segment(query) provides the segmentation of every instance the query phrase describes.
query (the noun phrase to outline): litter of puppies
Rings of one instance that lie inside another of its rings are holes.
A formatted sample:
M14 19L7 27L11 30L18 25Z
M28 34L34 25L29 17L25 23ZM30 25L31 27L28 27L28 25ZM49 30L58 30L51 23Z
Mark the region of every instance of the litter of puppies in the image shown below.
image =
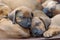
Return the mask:
M60 32L60 20L59 22L60 18L60 7L59 9L60 5L60 0L23 0L25 1L21 0L0 0L0 38L16 38L14 39L19 38L17 39L21 38L25 38L38 37L52 37L59 34Z

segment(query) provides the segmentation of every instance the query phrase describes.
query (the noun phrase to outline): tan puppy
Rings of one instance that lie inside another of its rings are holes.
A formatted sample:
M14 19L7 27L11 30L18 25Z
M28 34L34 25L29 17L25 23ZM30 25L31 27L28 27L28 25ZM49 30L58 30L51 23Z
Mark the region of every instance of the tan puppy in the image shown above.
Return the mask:
M35 10L34 12L33 10L33 14L34 18L33 16L31 27L32 25L31 29L33 37L34 36L40 36L47 30L49 25L50 25L50 19L44 14L45 13L39 10Z
M6 5L2 3L0 3L0 19L7 16L9 12L10 14L11 10L7 5Z
M45 38L46 37L50 37L55 35L59 33L60 33L60 20L59 22L60 18L59 19L60 15L60 14L58 15L57 15L51 19L51 23L48 30L43 34Z
M1 19L0 26L1 26L1 30L3 30L4 32L2 32L2 31L0 32L0 38L22 38L22 37L25 37L25 38L30 36L30 32L29 32L29 29L31 25L31 20L32 20L33 14L32 14L32 10L29 8L28 7L22 6L15 9L12 12L8 14L9 19ZM10 20L9 20L10 19Z
M46 12L44 13L50 17L52 17L60 13L60 7L59 9L60 5L59 2L58 2L54 0L48 0L42 4L43 8L44 7L43 11ZM53 5L52 6L52 4L53 4Z
M21 0L1 0L1 2L6 4L10 7L12 8L10 9L14 9L20 6L25 6L29 7L34 10L35 9L39 7L36 7L36 5L40 5L40 2L39 4L37 0L23 0L25 1Z
M9 19L11 19L13 23L16 23L25 28L29 28L31 26L31 22L32 20L33 14L31 9L25 6L20 6L22 7L19 7L14 10L8 15Z
M3 18L2 20L1 18L0 25L0 38L16 38L14 39L19 38L24 38L25 36L25 38L30 36L29 31L28 29L25 29L20 26L17 24L13 24L12 21L11 21L8 19Z
M37 37L43 36L42 35L46 29L45 30L45 26L42 20L41 21L39 17L34 17L32 20L32 24L31 28L32 36Z

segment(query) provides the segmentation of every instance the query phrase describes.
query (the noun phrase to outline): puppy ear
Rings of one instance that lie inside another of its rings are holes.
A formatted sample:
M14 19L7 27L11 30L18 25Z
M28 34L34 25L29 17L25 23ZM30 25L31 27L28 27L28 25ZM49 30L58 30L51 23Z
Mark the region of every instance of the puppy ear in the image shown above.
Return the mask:
M44 23L46 30L47 30L51 22L50 18L46 17L39 17L41 21L42 19L43 24Z
M19 11L20 10L15 10L17 11L14 11L9 14L8 13L8 17L13 23L14 25L16 22L16 16Z
M34 16L32 11L31 14L32 19Z

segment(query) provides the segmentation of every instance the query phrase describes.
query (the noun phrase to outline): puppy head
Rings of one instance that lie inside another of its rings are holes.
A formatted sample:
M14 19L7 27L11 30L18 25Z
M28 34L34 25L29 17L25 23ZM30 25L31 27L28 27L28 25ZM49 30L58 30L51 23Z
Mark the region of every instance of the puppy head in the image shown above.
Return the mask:
M47 19L40 18L38 17L34 17L32 20L32 26L31 27L32 35L36 37L37 36L42 36L42 35L45 31L46 29L47 31L48 26L50 23L51 22L47 21Z
M4 17L8 15L9 12L10 14L11 9L6 5L2 3L0 3L0 17Z
M38 17L34 17L32 20L32 25L31 29L33 37L34 36L41 36L42 34L45 30L44 24L43 23Z
M51 17L55 16L51 13L55 10L56 5L58 2L50 0L48 1L47 1L41 5L44 7L43 11L47 16ZM53 5L52 6L52 4L53 4Z
M32 11L30 8L23 6L21 7L20 7L16 9L11 13L7 16L13 21L14 24L16 22L17 23L21 26L25 28L29 28L31 25L31 21L33 16Z

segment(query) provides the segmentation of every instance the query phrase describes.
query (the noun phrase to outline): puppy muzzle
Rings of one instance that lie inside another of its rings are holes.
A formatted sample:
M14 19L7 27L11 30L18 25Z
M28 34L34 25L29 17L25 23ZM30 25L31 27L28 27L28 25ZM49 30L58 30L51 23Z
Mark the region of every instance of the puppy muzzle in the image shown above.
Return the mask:
M44 8L43 11L47 16L51 18L53 16L52 12L50 12L48 8Z
M32 35L35 37L41 37L44 32L45 31L40 30L36 28L34 28L30 31L32 31Z
M30 28L31 26L31 21L28 19L24 19L26 20L23 20L20 22L17 23L24 28Z

